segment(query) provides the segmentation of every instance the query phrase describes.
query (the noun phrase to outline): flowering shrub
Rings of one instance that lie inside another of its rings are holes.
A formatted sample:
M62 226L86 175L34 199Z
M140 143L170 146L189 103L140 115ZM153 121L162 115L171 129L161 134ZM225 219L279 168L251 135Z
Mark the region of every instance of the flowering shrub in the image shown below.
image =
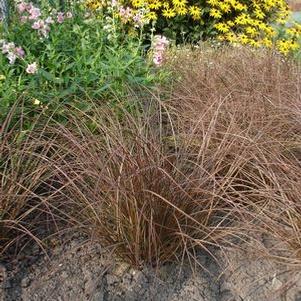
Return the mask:
M149 84L152 80L147 63L143 57L139 38L125 36L120 21L115 18L111 7L110 14L103 15L96 18L82 9L78 6L74 6L72 11L66 12L57 11L48 6L41 9L28 2L22 0L16 3L15 10L8 29L2 28L0 23L0 96L1 101L0 120L3 119L8 109L15 103L16 99L21 97L25 102L25 107L29 109L32 107L49 108L58 102L70 103L83 96L85 97L107 99L110 93L121 94L125 92L125 86L137 83Z
M299 48L298 40L301 36L300 25L296 24L290 28L295 32L284 39L278 37L276 25L281 25L286 23L290 14L288 6L285 0L263 0L259 1L245 0L225 0L223 1L213 0L120 0L121 5L126 7L127 15L133 16L142 9L143 13L144 22L155 26L157 33L164 34L178 42L191 41L195 42L203 39L214 38L236 44L250 45L256 47L264 46L269 48L275 45L281 53L286 54ZM87 0L87 6L93 9L98 10L105 6L106 2L102 0ZM128 23L133 21L129 18L124 18L123 13L119 16Z

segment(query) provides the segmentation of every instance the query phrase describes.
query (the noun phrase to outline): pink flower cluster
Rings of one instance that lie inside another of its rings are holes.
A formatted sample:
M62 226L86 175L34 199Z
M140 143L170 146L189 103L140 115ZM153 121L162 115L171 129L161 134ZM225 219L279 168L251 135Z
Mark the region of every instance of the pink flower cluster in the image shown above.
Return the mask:
M24 59L25 55L25 52L22 47L18 47L12 42L7 42L4 40L0 40L0 50L1 48L3 54L5 54L9 61L9 64L13 65L15 62L17 58L22 59ZM27 65L26 72L29 74L34 74L37 72L38 68L37 69L37 65L34 61L34 63L30 64Z
M28 14L23 16L23 21L28 20L26 19L32 20L36 20L41 16L41 12L39 8L35 7L34 7L32 3L27 3L22 1L17 4L17 9L20 14L22 14L26 13Z
M65 19L71 19L73 16L72 12L68 11L67 13L66 11L66 14L62 12L58 12L56 18L57 22L61 24L62 23L63 23Z
M146 23L150 22L143 16L145 16L145 12L144 9L141 9L137 11L136 10L134 14L133 10L129 7L125 7L117 5L119 4L114 4L114 9L116 6L119 15L123 23L133 22L135 27L143 27Z
M153 54L153 61L156 66L158 66L162 64L164 59L164 53L166 49L169 44L169 42L167 38L163 36L157 35L155 36L154 37L152 46Z
M134 26L138 28L138 27L142 27L149 22L148 21L148 20L144 18L146 17L144 17L145 13L142 9L140 10L133 16L133 20L135 25Z
M32 25L31 27L36 30L38 31L39 35L40 35L45 38L49 36L48 35L50 31L50 25L56 22L54 20L51 15L44 19L41 18L42 14L40 9L34 6L33 6L32 2L28 3L22 0L17 4L17 9L20 15L20 19L22 23L24 23L28 21L33 21ZM55 18L57 23L61 24L62 23L64 22L65 18L69 19L73 17L72 13L70 12L65 13L61 12L56 13L58 14L54 14L54 18Z
M40 19L34 22L31 27L36 30L37 30L40 35L46 38L48 35L50 31L50 24L54 23L53 22L52 18L51 17L47 18L47 20L48 21Z
M14 64L17 58L24 58L25 54L25 51L20 47L16 47L14 43L13 42L7 43L7 42L3 40L1 41L0 42L0 46L3 54L5 54L8 59L10 64Z
M132 18L133 14L131 8L127 7L126 8L122 6L119 9L119 15L121 18L122 22L126 23Z

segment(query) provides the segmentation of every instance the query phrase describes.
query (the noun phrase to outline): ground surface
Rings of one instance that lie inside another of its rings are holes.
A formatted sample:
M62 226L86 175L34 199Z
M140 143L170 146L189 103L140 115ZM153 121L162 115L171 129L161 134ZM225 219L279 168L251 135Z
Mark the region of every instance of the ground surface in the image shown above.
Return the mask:
M20 258L20 262L7 262L0 267L2 290L0 294L0 301L28 301L89 301L119 301L123 300L136 301L141 300L184 301L257 301L261 300L290 301L301 301L301 277L299 271L287 273L285 269L267 259L250 257L244 252L214 250L215 255L222 264L217 265L211 257L205 254L199 254L199 262L207 271L197 267L193 274L189 266L167 265L156 271L149 268L135 270L121 262L113 262L111 254L93 242L85 243L82 238L75 238L65 246L55 247L50 260L37 249L33 248L27 256Z

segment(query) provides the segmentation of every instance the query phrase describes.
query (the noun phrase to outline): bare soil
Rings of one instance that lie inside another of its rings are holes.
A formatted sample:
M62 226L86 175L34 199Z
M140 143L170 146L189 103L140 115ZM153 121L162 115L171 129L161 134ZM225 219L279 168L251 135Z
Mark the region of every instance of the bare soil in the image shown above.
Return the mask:
M67 245L55 247L49 259L35 247L25 256L21 257L17 260L4 263L0 266L1 279L1 287L0 300L7 301L109 301L119 301L123 300L136 301L140 300L185 301L258 301L262 300L285 301L301 301L301 277L300 270L282 266L269 259L265 259L259 256L249 256L245 251L231 250L212 250L216 261L208 254L198 254L198 260L199 266L194 266L193 271L187 262L181 265L173 264L168 264L158 269L147 267L139 269L134 269L125 263L114 259L110 251L91 241L87 242L82 237L75 238Z

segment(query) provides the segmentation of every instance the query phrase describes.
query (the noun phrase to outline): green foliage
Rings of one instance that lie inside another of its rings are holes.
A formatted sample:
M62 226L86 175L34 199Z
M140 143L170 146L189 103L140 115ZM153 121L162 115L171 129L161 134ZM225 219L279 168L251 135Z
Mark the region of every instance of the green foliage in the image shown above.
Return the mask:
M38 107L49 112L59 103L69 105L79 104L82 110L86 105L77 101L82 98L89 98L101 100L109 100L112 94L120 96L124 95L128 86L139 84L147 85L151 83L153 78L143 55L143 51L139 38L125 36L117 20L109 20L102 16L95 17L88 15L79 6L74 6L72 12L66 12L61 21L57 21L63 15L44 3L41 10L41 15L34 20L29 20L26 11L21 13L16 9L12 17L9 28L0 27L0 36L2 51L0 55L0 120L3 120L8 111L19 98L24 105L25 111L29 112ZM20 47L25 51L23 56L17 55L10 64L8 53L16 53L16 47ZM6 53L3 47L8 47L9 43L14 43ZM30 64L37 64L33 66L35 70L27 70ZM67 114L61 110L58 114L62 115ZM35 25L40 28L34 30Z

